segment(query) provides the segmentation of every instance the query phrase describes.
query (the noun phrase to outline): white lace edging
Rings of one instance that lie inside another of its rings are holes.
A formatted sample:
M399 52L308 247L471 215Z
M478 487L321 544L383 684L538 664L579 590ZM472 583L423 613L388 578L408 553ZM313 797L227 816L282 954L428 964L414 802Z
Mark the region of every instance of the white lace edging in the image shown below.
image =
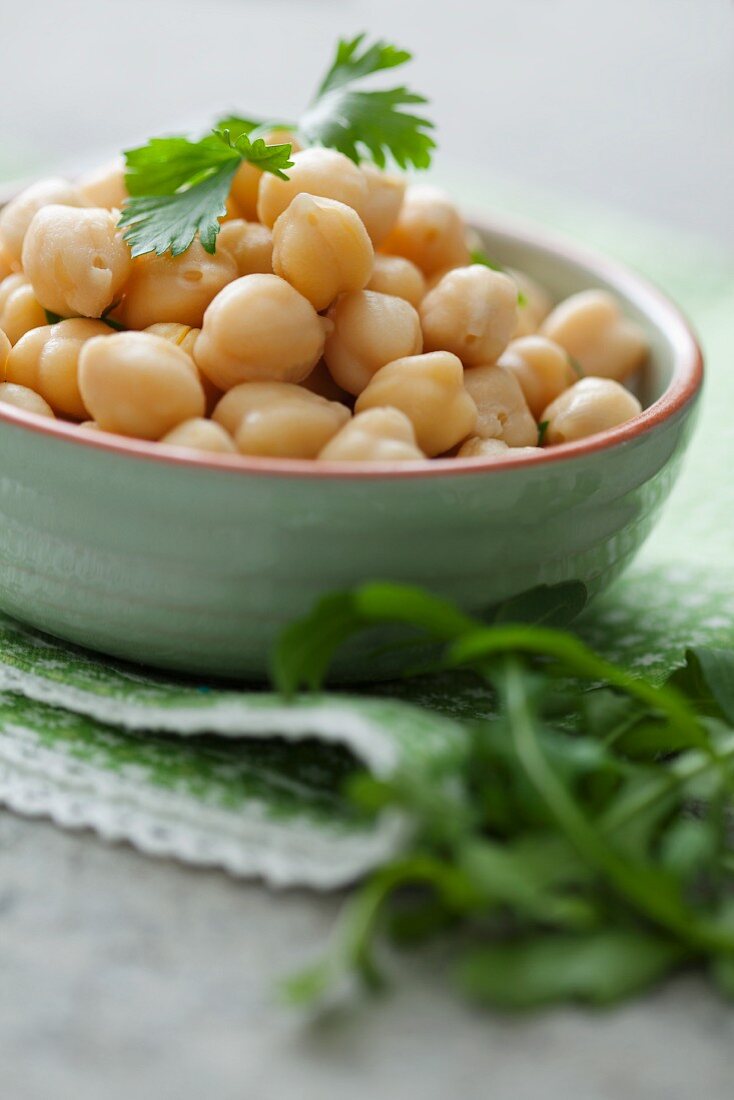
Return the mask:
M17 813L33 817L47 817L60 826L71 829L90 828L107 841L127 841L146 854L177 859L200 867L219 867L234 876L246 878L260 877L273 887L308 887L324 891L348 885L395 853L406 840L407 822L396 814L384 814L368 831L316 823L304 815L283 821L271 816L262 802L251 801L237 812L191 799L187 794L145 784L136 769L112 773L55 748L44 747L30 729L14 726L0 733L0 802Z

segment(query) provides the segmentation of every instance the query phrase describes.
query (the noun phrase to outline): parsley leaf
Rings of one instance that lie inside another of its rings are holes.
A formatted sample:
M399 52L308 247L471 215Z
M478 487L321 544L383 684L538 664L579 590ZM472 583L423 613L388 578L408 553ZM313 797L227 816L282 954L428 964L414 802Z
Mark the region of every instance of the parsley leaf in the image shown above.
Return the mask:
M412 56L408 51L402 50L381 40L376 41L360 55L358 51L366 35L361 33L351 40L339 40L334 60L318 89L317 98L332 90L377 72L400 66L411 60Z
M246 128L252 133L256 124L233 118L225 120L225 128L215 130L199 141L192 141L184 137L154 138L145 146L126 152L126 182L131 198L126 202L119 224L126 229L125 236L134 257L153 252L159 255L169 250L173 256L185 253L198 233L205 251L215 253L220 218L226 213L226 201L235 173L244 159L283 179L287 178L285 171L291 165L289 144L267 145L262 137L251 139Z
M470 253L470 258L471 264L476 264L485 266L499 273L504 273L505 269L500 265L491 259L486 252L481 249L473 249Z
M184 253L190 246L198 232L205 251L211 253L215 251L220 218L226 213L226 202L237 167L236 160L218 168L199 182L174 194L150 194L133 198L127 203L119 224L126 228L125 238L130 245L133 257L152 252L160 255L168 251L174 256Z
M487 692L486 719L467 722L452 772L414 767L380 779L362 773L351 778L346 793L364 814L399 813L410 823L411 841L395 858L385 861L349 898L328 957L288 982L289 999L302 1004L322 1000L357 976L368 989L380 986L375 949L386 936L395 946L418 945L438 934L454 955L455 980L468 999L511 1011L571 1001L604 1005L628 998L684 966L696 965L709 973L725 995L734 999L734 861L731 813L734 779L734 656L731 651L697 648L666 685L656 685L596 655L573 634L545 626L507 625L522 621L565 622L584 605L583 585L544 586L498 607L492 627L421 589L375 582L326 599L282 636L274 668L280 688L319 685L336 650L351 637L381 624L411 626L438 643L437 670L470 670Z
M429 167L435 142L427 132L434 126L429 120L400 108L427 103L424 97L401 86L383 90L356 90L354 83L375 73L400 66L412 58L409 52L379 41L359 52L365 37L362 33L351 40L339 40L334 60L319 88L315 100L300 120L299 131L306 143L326 146L338 150L356 162L368 155L380 169L385 167L388 154L403 170L410 165L420 169Z
M410 53L380 40L365 46L363 33L351 40L340 40L332 63L321 83L314 101L298 124L256 120L232 114L221 119L213 131L196 142L182 136L152 138L146 145L126 151L126 183L130 195L119 222L134 257L148 253L180 255L188 249L198 233L205 251L213 253L231 184L240 162L247 161L283 180L292 164L290 144L266 144L270 131L297 129L305 144L316 144L339 150L356 162L368 156L382 169L389 155L400 167L428 168L435 143L429 134L432 122L403 108L425 103L426 99L402 86L379 90L355 89L355 83L376 73L401 66L412 58Z
M570 365L575 374L580 378L584 378L585 373L581 365L577 359L567 352L567 356Z

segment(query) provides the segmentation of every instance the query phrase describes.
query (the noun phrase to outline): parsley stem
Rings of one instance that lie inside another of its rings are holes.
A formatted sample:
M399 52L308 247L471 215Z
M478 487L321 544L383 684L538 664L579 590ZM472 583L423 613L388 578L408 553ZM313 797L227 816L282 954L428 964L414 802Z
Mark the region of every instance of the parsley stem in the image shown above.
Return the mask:
M669 687L657 687L598 656L576 637L560 631L538 626L520 626L481 628L460 638L450 646L446 656L447 667L457 667L476 664L489 658L518 652L534 656L555 659L574 675L603 682L624 692L657 711L666 714L672 724L688 741L712 755L716 755L707 733L686 701L676 690Z
M708 952L734 952L734 936L698 918L681 900L674 881L652 867L632 864L621 857L611 848L596 827L585 816L564 784L550 766L537 737L534 716L527 694L522 670L516 661L508 660L503 667L500 682L510 722L510 730L519 760L526 774L569 841L587 862L601 871L618 893L635 907L639 913L674 934L693 949Z

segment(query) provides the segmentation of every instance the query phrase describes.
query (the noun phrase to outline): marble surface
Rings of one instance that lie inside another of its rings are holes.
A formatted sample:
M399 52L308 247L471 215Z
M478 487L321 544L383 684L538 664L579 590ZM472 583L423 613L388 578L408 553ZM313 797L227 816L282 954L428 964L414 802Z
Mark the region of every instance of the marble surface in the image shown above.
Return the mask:
M557 1100L682 1100L693 1095L718 1100L730 1097L734 1068L734 1015L692 978L680 980L652 997L610 1014L562 1011L514 1022L476 1013L453 1000L442 985L442 957L398 959L393 991L336 1019L309 1022L280 1006L274 994L278 978L319 949L340 902L297 893L274 895L214 873L194 871L36 823L0 814L0 1068L3 1096L11 1100L148 1100L320 1100L389 1098L399 1100Z
M338 909L339 899L269 892L213 873L198 872L0 812L0 1093L9 1100L148 1100L290 1100L364 1100L380 1095L401 1100L505 1100L682 1100L693 1095L719 1100L731 1097L734 1074L734 1014L693 978L682 979L657 994L611 1014L564 1011L512 1023L472 1012L445 993L440 958L399 960L400 981L392 994L338 1019L310 1025L279 1005L272 994L277 978L320 949ZM734 5L724 0L463 0L445 6L434 0L208 0L79 0L64 10L66 34L58 33L59 4L51 0L0 0L0 87L7 104L0 120L0 173L7 177L80 159L227 106L290 113L307 93L335 34L366 27L414 47L418 56L412 83L431 91L442 133L441 172L500 172L528 183L592 198L672 226L734 243L734 65ZM214 14L222 30L214 41L206 36Z

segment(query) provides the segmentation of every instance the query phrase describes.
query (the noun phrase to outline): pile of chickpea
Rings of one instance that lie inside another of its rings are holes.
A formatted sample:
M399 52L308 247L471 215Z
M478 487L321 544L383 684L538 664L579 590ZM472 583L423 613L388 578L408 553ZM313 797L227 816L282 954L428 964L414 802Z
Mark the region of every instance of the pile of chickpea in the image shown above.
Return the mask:
M243 163L234 180L214 256L197 241L181 256L147 254L133 260L117 224L126 193L121 162L71 183L55 178L30 187L0 211L0 401L49 417L74 421L84 430L107 432L200 451L345 462L418 461L439 456L490 458L573 441L618 425L640 413L640 403L622 384L649 355L645 336L604 290L583 291L554 306L545 289L521 272L504 273L471 261L468 229L447 195L323 148L296 150L287 181ZM46 310L65 319L48 325Z

